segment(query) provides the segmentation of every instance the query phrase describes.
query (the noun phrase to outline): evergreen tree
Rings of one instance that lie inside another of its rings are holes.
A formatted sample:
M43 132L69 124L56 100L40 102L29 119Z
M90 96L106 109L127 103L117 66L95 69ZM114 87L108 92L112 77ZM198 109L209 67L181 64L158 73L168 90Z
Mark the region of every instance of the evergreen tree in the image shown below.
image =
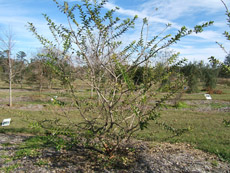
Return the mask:
M195 61L194 63L190 62L190 63L186 65L183 68L182 66L182 71L186 78L188 85L189 88L188 88L187 92L191 93L195 93L198 92L198 87L200 75L201 74L200 71L198 64Z

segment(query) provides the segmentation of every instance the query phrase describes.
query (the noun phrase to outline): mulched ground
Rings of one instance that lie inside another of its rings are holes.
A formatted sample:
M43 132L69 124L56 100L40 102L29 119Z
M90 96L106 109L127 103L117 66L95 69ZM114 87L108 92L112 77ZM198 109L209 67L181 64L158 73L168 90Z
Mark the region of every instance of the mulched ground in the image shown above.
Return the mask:
M103 156L97 155L94 152L80 148L77 148L71 151L69 150L63 150L57 151L52 148L44 148L38 151L40 155L32 156L26 156L19 158L15 158L15 152L18 151L18 147L22 142L31 137L32 136L24 135L4 134L0 133L0 172L31 172L56 172L60 173L65 172L137 172L135 173L144 172L160 172L158 173L167 172L193 172L195 173L202 172L230 173L230 163L221 162L216 156L205 153L199 150L195 149L188 145L181 144L158 143L138 141L133 141L127 148L131 147L135 150L124 153L128 156L123 158L123 165L114 165L108 158L103 160Z

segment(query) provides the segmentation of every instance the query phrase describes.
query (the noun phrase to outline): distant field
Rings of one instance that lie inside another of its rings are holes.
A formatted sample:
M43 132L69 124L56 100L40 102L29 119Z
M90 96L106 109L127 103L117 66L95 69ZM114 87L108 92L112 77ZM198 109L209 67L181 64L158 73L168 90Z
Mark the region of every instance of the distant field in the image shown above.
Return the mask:
M230 161L230 127L226 127L223 123L223 120L230 120L230 86L226 84L222 81L217 85L217 89L223 91L222 95L215 94L211 95L214 100L206 100L204 96L205 92L203 92L192 94L184 94L180 101L181 105L177 108L173 107L170 101L166 103L166 107L161 110L161 118L157 120L160 122L165 122L169 125L175 128L189 128L190 131L178 136L172 138L172 134L158 126L154 122L150 123L149 128L134 134L134 137L138 139L162 142L172 142L174 143L179 142L188 143L195 147L211 153L215 153L221 158ZM57 95L60 100L64 100L70 103L72 101L68 99L68 95L64 91L55 89L51 90L46 89L40 92L26 85L22 90L19 86L14 85L13 96L13 108L8 108L8 95L7 84L1 83L0 94L0 121L6 118L11 118L12 122L10 126L6 127L0 127L0 132L4 133L7 132L36 133L40 132L29 128L30 122L38 120L42 120L46 118L53 118L57 116L57 107L54 106L50 100L53 96ZM89 88L86 88L82 83L76 93L79 97L88 97L90 94ZM77 109L73 109L68 112L72 121L81 121Z

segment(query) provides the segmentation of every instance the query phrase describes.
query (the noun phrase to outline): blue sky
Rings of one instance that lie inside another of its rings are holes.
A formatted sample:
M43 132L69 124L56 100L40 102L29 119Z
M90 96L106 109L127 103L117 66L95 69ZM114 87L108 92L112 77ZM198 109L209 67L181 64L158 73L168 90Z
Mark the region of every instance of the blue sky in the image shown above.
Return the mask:
M175 52L179 52L181 53L180 57L185 57L191 61L198 61L203 60L207 63L208 57L213 56L223 61L226 55L215 42L217 41L224 45L228 51L230 48L230 41L227 41L222 34L226 30L230 30L226 22L225 9L220 0L111 0L106 4L105 8L110 9L116 6L120 7L120 10L115 14L122 18L128 17L132 17L137 14L140 17L136 24L136 30L127 34L125 38L124 43L130 40L130 41L138 37L140 30L142 18L147 17L149 21L149 37L156 35L164 28L166 23L171 23L172 27L165 33L175 33L176 30L183 26L190 28L203 22L212 20L215 22L213 26L206 28L204 32L200 34L190 36L182 39L178 44L171 47ZM15 44L14 51L16 52L20 50L24 51L29 55L37 50L41 45L32 34L28 30L26 26L28 22L32 22L37 27L39 32L48 37L50 36L48 28L46 27L46 23L41 13L46 13L56 22L65 24L66 22L65 18L58 10L52 0L0 0L0 30L7 30L10 26L15 36ZM76 0L66 0L74 4ZM228 6L230 7L230 3L226 1Z

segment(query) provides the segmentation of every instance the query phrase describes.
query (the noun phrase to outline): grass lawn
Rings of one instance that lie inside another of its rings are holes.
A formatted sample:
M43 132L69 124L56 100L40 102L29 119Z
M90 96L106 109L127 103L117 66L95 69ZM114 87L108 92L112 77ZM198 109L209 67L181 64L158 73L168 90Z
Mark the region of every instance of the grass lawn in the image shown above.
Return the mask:
M139 132L135 134L136 138L144 140L163 142L174 142L172 143L181 142L190 144L199 149L212 153L216 154L222 158L230 161L230 127L225 127L223 123L223 119L230 119L230 114L222 112L200 112L184 110L166 110L161 113L161 119L158 120L165 122L173 127L178 128L189 128L190 130L189 132L185 132L182 136L171 137L174 135L169 132L163 129L154 123L150 124L148 129Z

